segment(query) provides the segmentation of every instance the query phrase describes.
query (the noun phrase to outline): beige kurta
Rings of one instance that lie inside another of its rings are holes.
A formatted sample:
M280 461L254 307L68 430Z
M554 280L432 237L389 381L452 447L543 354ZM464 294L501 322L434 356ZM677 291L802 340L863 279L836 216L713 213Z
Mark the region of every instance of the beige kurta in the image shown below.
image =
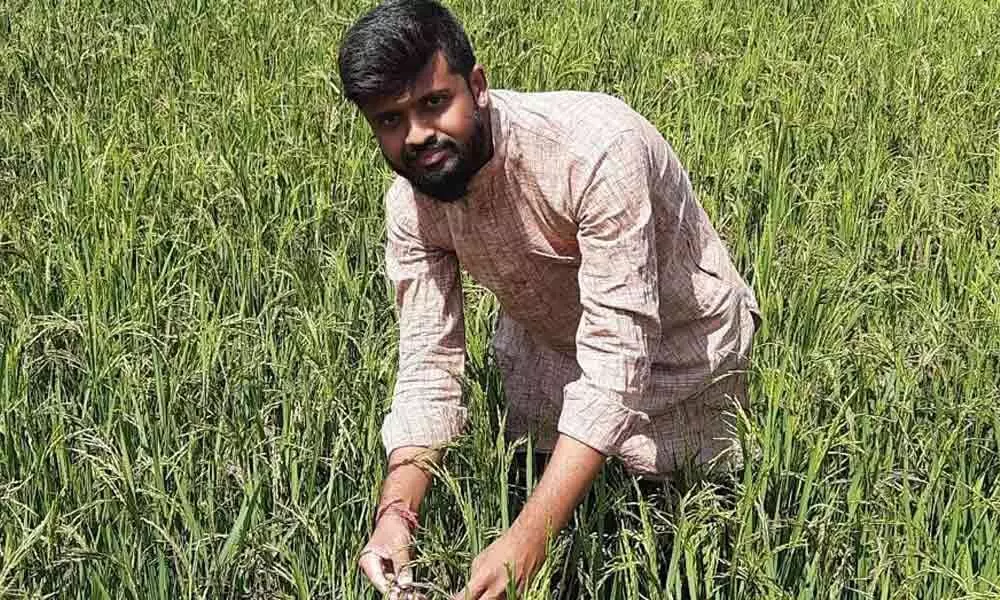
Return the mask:
M687 174L667 142L649 122L618 99L603 94L579 92L523 93L492 89L490 108L495 155L474 178L465 202L438 203L417 192L399 176L386 194L387 273L395 288L400 331L399 366L392 406L381 431L387 453L400 446L443 444L464 430L467 414L462 399L465 344L460 267L496 295L502 309L493 341L508 404L508 435L513 438L531 431L542 449L551 448L561 432L619 459L634 473L665 476L685 460L704 463L730 448L733 400L746 403L745 369L759 312L755 296L732 265L727 249L694 196Z

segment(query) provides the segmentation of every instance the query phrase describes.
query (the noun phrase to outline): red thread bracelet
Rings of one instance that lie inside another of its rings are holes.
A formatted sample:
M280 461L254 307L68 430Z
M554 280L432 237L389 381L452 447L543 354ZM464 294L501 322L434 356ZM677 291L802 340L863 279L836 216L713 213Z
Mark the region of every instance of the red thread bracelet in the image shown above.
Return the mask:
M376 526L382 517L390 510L402 518L409 528L411 532L418 527L419 521L418 516L416 512L404 506L399 507L397 504L405 504L404 500L400 499L395 499L384 506L379 510L374 521Z

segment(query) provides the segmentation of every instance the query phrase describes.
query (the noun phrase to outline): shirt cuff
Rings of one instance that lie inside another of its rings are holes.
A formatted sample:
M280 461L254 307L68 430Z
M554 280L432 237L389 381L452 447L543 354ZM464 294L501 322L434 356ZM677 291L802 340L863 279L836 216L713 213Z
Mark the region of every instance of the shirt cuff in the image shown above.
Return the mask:
M463 406L440 403L398 403L385 418L381 431L382 441L388 457L398 447L409 446L431 447L446 444L463 432L467 421L467 409Z
M583 380L577 380L565 386L563 405L558 425L558 431L587 445L607 456L617 456L621 446L631 435L639 424L650 421L645 413L628 408L625 404L623 396L607 389L592 385Z

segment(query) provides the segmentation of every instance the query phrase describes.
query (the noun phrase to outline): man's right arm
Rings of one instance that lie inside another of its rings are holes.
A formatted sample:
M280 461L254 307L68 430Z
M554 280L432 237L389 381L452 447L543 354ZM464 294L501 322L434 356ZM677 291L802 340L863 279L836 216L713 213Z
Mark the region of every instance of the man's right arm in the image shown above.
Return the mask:
M381 592L388 591L393 576L400 585L413 580L408 565L416 514L432 480L431 465L440 463L443 447L464 429L468 414L462 403L462 378L464 374L465 342L462 287L457 255L436 242L426 223L441 222L432 215L422 215L397 185L388 195L386 205L387 241L385 254L387 275L394 288L399 327L399 365L393 393L391 410L382 424L381 437L390 462L376 513L376 526L361 556L359 566Z
M462 379L465 367L465 333L461 277L456 253L435 241L424 221L434 222L434 216L420 215L412 202L390 195L387 205L386 273L393 286L399 326L399 362L391 409L382 426L382 441L390 460L389 473L383 489L401 494L406 490L425 491L430 479L427 470L413 461L419 456L436 462L441 458L439 449L463 431L467 420L467 411L462 402Z

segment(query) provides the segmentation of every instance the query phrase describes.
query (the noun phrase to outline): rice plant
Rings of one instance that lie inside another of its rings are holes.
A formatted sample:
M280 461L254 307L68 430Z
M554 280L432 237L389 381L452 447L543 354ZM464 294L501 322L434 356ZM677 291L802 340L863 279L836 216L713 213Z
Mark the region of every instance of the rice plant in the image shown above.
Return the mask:
M395 375L396 327L383 267L383 193L392 178L365 123L340 95L334 73L339 36L371 2L339 0L7 1L0 3L0 598L376 598L354 561L367 536L386 462L378 434ZM761 301L765 321L754 351L750 409L740 429L750 460L731 501L707 483L673 487L649 498L621 468L608 467L553 548L528 598L547 598L561 578L576 581L583 597L625 599L736 598L998 598L1000 589L1000 4L975 0L887 1L579 0L455 0L447 4L465 24L493 87L529 91L580 89L616 94L658 126L689 170L697 193ZM505 477L513 451L499 433L504 414L501 384L487 346L497 303L488 293L466 280L471 426L451 450L423 510L415 568L431 599L462 588L470 560L516 517Z

